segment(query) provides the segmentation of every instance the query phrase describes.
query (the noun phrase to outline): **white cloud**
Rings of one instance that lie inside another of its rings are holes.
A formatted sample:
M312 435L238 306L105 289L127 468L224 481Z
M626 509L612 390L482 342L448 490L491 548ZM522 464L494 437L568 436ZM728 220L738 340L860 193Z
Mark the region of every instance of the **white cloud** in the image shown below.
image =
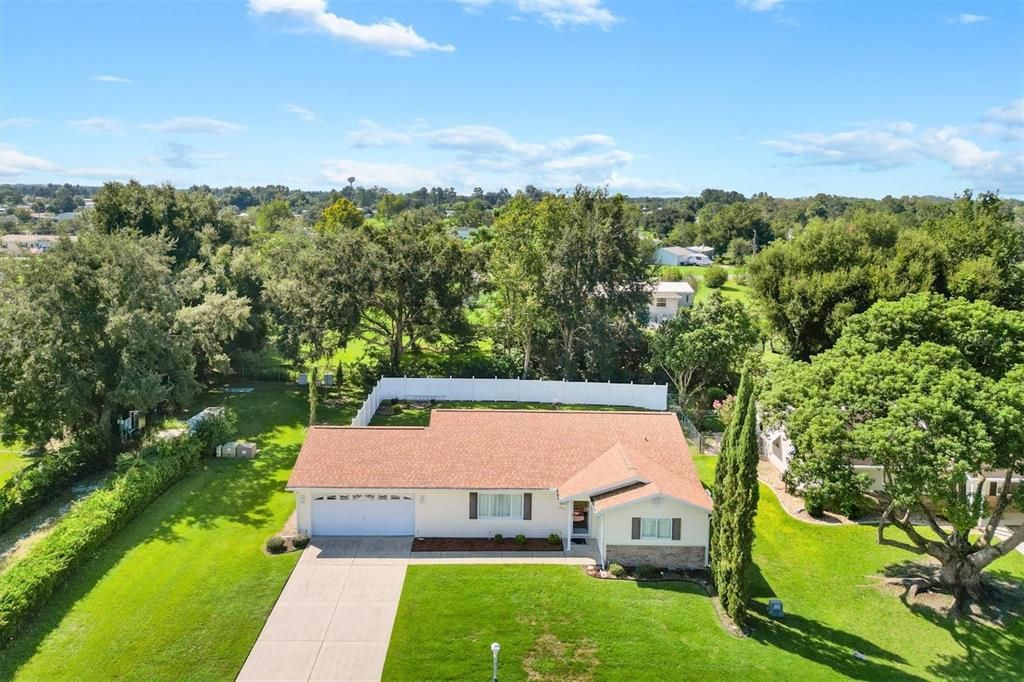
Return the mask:
M12 146L4 144L0 146L0 176L18 175L34 171L53 172L58 169L57 165L45 159L25 154Z
M946 24L962 24L965 26L970 26L973 24L981 24L988 21L988 17L983 14L969 14L965 13L958 16L946 20Z
M198 117L176 117L158 123L143 125L146 129L161 133L190 133L205 134L226 135L244 131L246 127L212 118Z
M94 117L85 119L68 121L68 124L78 129L82 130L109 133L120 133L122 129L119 123L114 119L99 117Z
M694 188L689 188L681 183L671 180L650 180L622 175L617 171L612 171L609 177L601 184L607 186L611 191L620 192L626 194L650 196L678 196L689 193L695 193Z
M0 121L0 129L19 127L30 127L38 124L40 121L36 119L24 117L18 118L10 118Z
M621 150L613 150L602 154L570 156L552 159L543 163L542 167L548 171L561 172L584 172L622 167L631 163L634 157L631 153Z
M146 163L165 166L178 169L194 169L200 167L202 161L213 161L226 159L231 157L225 154L204 152L198 150L192 145L173 141L167 143L159 152L142 158Z
M348 133L348 137L353 146L362 148L369 147L386 147L410 144L413 140L413 136L405 132L389 129L369 119L360 120L360 127Z
M503 0L500 4L509 5L516 11L523 15L535 16L542 22L558 28L566 26L595 26L607 31L621 19L603 5L601 0ZM494 0L456 0L467 12L478 13L485 8L498 3Z
M119 170L102 168L65 168L49 160L24 153L10 145L0 144L0 182L9 176L17 176L32 173L43 173L53 176L88 178L105 178L120 177L125 174Z
M283 105L283 109L288 112L295 114L305 121L311 122L316 120L316 115L310 109L294 104L288 103Z
M867 123L850 130L830 133L813 132L792 134L779 139L764 140L760 144L776 150L779 154L815 164L853 166L873 171L908 166L921 162L932 162L945 165L954 176L983 184L987 188L999 189L1016 195L1024 184L1024 161L1022 155L998 148L984 148L969 136L985 130L984 125L967 127L947 126L929 128L919 131L909 122L888 123ZM1008 126L1000 120L1012 121L1018 104L1014 102L1011 106L992 109L985 115L993 120L989 125Z
M118 76L110 75L93 75L91 79L96 81L113 83L128 84L134 84L132 80Z
M754 12L766 12L781 8L783 0L737 0L737 6Z
M617 147L614 137L601 133L591 133L562 137L543 142L521 140L506 130L494 126L475 124L435 127L423 120L398 128L389 128L370 120L362 120L359 127L347 135L355 148L416 146L452 155L447 160L428 169L399 164L370 164L372 181L390 187L416 188L426 185L449 185L463 188L501 184L512 186L532 184L549 188L568 188L577 184L602 185L612 180L623 189L637 188L664 193L679 187L670 181L659 183L633 178L620 173L635 160L634 154ZM346 169L365 162L346 160L324 162L323 176L337 180L360 174Z
M415 52L426 51L452 52L455 48L449 44L437 44L422 37L410 26L403 25L392 19L384 19L372 24L361 24L328 11L327 0L249 0L249 10L257 15L276 14L285 14L300 22L307 27L357 45L397 55L408 56Z
M451 174L440 174L435 170L421 168L405 164L399 164L369 162L347 159L328 160L321 163L321 173L326 179L338 185L347 184L347 177L354 176L361 185L369 186L376 185L389 188L394 191L404 191L427 187L450 184Z

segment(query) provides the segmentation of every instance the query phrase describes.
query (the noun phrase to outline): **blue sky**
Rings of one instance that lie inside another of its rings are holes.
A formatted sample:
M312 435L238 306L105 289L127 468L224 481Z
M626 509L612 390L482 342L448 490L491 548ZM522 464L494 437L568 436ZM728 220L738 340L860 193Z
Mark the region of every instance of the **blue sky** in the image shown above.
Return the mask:
M952 194L968 187L1024 196L1024 2L799 2L772 0L661 2L598 0L442 0L411 2L324 0L221 0L214 2L66 2L6 0L0 6L0 182L79 182L89 184L132 177L147 182L222 185L282 184L309 189L340 187L353 175L359 184L406 190L421 186L570 188L580 182L634 194L677 195L714 187L795 197L824 192L852 195Z

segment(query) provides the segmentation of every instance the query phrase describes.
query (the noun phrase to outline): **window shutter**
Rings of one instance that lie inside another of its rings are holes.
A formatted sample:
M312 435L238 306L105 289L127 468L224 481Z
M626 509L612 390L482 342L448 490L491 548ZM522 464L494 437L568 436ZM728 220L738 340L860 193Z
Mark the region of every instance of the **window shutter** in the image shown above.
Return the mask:
M478 493L474 492L469 492L469 519L478 519Z
M532 520L532 493L523 493L523 520Z
M641 517L632 517L632 539L636 540L640 539L641 535Z
M672 518L672 522L671 539L676 541L681 540L681 518Z

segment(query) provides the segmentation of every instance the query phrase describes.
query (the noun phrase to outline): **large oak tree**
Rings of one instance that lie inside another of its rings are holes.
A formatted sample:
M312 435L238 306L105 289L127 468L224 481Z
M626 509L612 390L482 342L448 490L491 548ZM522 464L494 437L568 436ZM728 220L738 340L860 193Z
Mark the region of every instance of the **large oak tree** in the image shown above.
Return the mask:
M796 449L787 475L789 483L807 495L825 496L825 502L859 495L864 483L854 474L853 462L864 459L884 467L884 483L889 500L878 529L879 542L925 553L941 563L937 583L955 595L957 610L983 597L982 570L1024 542L1024 526L1000 543L994 535L1010 505L1024 506L1024 488L1009 485L1014 476L1024 476L1024 312L1004 310L985 301L948 300L936 294L920 294L878 304L847 322L834 348L813 358L809 363L795 362L775 372L762 404L767 422L785 423ZM998 471L1006 484L993 505L988 504L978 476ZM885 536L890 525L902 530L905 541ZM929 534L915 526L915 519L923 519L931 529ZM988 519L984 526L976 529L979 519Z

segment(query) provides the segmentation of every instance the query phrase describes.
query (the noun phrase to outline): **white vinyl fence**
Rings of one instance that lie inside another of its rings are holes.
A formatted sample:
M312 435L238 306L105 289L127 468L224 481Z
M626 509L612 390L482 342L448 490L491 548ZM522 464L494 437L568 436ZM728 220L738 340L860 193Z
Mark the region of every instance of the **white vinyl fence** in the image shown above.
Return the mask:
M421 401L493 401L628 406L651 410L667 410L667 385L661 385L505 379L381 377L350 424L354 426L368 426L382 401L393 399Z

